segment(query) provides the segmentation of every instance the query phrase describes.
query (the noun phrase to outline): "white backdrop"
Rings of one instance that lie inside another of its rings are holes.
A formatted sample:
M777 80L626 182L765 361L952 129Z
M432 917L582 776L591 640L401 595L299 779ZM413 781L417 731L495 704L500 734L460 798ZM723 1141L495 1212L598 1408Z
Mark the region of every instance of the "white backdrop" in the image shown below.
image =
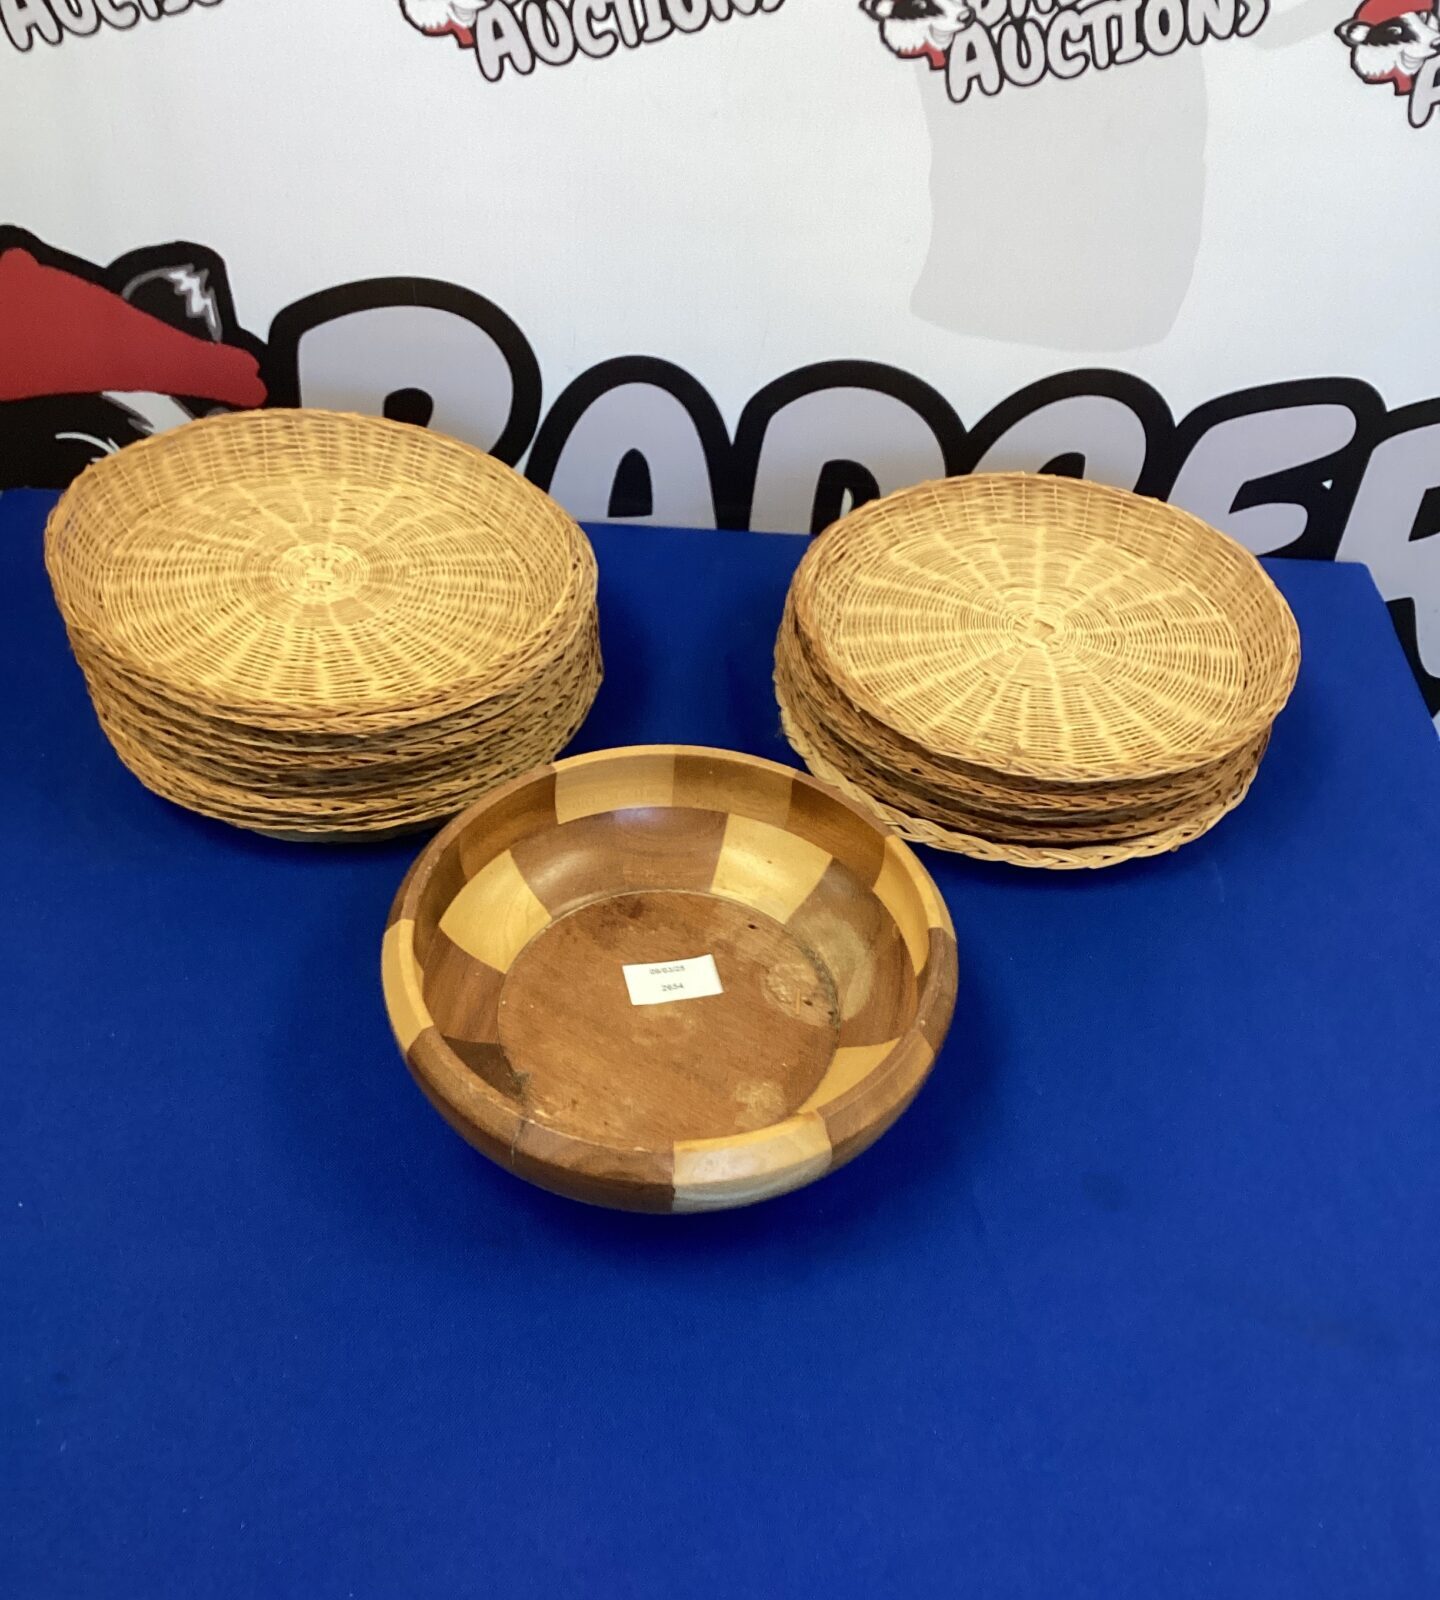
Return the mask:
M616 469L632 448L644 456L651 482L636 507L655 519L808 529L820 511L934 471L1076 459L1066 468L1172 495L1257 548L1369 560L1423 672L1440 673L1440 506L1440 323L1430 285L1440 230L1432 202L1440 116L1419 127L1434 75L1366 84L1334 31L1351 13L1318 0L1250 9L1250 32L1124 61L1123 29L1163 28L1181 0L1115 1L1114 65L955 99L961 61L1014 25L1052 26L1056 0L986 0L945 63L900 59L855 0L787 0L718 22L727 0L670 0L675 16L704 24L635 48L485 80L476 50L416 31L393 0L0 0L0 219L97 273L126 252L182 240L217 253L234 299L233 318L264 354L271 396L378 408L395 389L424 390L435 424L495 444L515 378L490 335L393 280L414 278L482 296L515 324L538 364L538 463L521 416L511 452L580 516L626 514ZM838 368L761 393L799 368L843 361L886 369ZM342 289L379 278L390 287L347 299ZM335 290L308 318L286 309ZM713 402L715 428L693 422Z

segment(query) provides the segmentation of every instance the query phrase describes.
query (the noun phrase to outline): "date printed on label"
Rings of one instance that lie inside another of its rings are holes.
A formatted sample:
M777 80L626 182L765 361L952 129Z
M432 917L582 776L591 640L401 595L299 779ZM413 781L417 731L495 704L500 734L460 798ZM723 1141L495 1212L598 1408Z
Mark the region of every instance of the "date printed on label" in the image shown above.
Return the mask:
M642 1006L723 994L723 988L713 956L708 954L693 958L650 964L626 964L622 969L632 1006Z

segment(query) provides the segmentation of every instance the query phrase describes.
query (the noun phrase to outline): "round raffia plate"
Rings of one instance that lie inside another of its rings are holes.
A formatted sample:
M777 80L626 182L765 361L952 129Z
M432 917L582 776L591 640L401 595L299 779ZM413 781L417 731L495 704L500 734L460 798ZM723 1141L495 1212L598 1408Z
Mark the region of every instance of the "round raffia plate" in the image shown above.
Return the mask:
M412 1074L448 1122L493 1160L540 1186L594 1204L645 1211L709 1211L747 1204L808 1184L866 1148L897 1118L923 1083L950 1023L958 980L953 926L935 886L912 852L858 806L799 772L738 753L654 745L581 756L533 772L480 801L431 841L399 890L385 939L382 976L390 1018Z
M814 773L867 808L906 840L978 859L1016 866L1058 870L1096 869L1167 854L1201 837L1241 804L1249 792L1264 752L1264 738L1227 785L1208 797L1184 817L1155 830L1106 840L1089 839L1076 844L1011 842L954 827L897 806L877 796L873 782L866 788L822 752L815 730L806 728L781 696L782 721L789 742Z
M594 555L579 525L541 491L481 451L415 426L319 411L277 410L212 417L130 447L86 470L61 500L47 526L46 559L57 601L102 726L121 759L146 786L173 802L235 825L286 838L360 840L432 825L564 747L588 711L600 682Z
M930 483L872 502L833 525L806 553L791 592L795 625L836 689L864 714L935 756L974 764L993 774L1068 783L1126 781L1186 772L1231 754L1263 734L1288 698L1299 666L1298 630L1287 605L1251 553L1179 508L1089 482L1026 474L991 474Z
M1268 739L1268 731L1230 755L1186 774L1129 783L1041 785L1035 780L978 775L976 769L944 765L914 748L897 758L870 736L875 724L859 725L800 672L783 631L778 642L774 678L776 694L787 722L803 732L806 748L795 747L808 758L812 747L831 764L845 768L870 796L939 822L949 819L962 829L970 822L989 835L994 824L1016 829L1016 838L1046 839L1054 830L1062 834L1090 832L1092 838L1130 836L1162 826L1168 818L1190 814L1230 785L1231 779L1256 762Z
M200 710L326 733L408 725L530 683L576 631L594 590L594 558L572 518L508 467L457 441L408 425L322 412L280 410L216 416L128 448L81 475L59 504L47 533L47 558L56 595L73 637L144 682Z

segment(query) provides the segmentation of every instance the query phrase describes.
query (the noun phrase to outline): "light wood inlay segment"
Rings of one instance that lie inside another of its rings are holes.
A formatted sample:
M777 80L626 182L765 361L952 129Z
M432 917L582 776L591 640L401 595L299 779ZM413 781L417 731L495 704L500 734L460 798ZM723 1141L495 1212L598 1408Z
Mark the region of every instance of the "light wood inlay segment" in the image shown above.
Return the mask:
M409 920L395 921L387 930L382 945L382 975L386 1001L392 1024L402 1051L408 1051L415 1040L431 1023L422 998L419 971L413 960L414 922Z
M730 816L711 888L715 894L744 902L783 923L805 902L830 864L831 857L819 847L779 827L739 815Z
M896 1047L898 1041L893 1039L878 1044L837 1049L820 1083L799 1109L803 1112L821 1109L865 1079Z
M675 762L673 753L648 751L637 754L628 754L619 762L608 752L599 753L613 757L609 762L583 756L557 767L554 802L557 820L563 823L602 813L646 807L667 808L674 802Z
M440 929L454 944L478 960L505 973L528 941L548 923L551 916L519 871L509 850L485 865L460 891L440 920Z
M797 1187L822 1174L830 1162L831 1148L822 1117L808 1112L770 1128L732 1139L676 1142L674 1149L674 1209L678 1212L727 1208L754 1202Z
M933 908L918 891L909 864L913 857L904 845L894 838L887 840L885 860L874 893L891 915L903 938L917 972L923 968L928 955L929 932Z

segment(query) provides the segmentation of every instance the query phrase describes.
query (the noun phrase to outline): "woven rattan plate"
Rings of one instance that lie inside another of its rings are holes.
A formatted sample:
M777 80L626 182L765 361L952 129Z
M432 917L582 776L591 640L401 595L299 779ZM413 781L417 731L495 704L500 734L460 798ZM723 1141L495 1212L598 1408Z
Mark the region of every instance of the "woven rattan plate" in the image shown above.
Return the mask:
M776 643L776 693L812 731L823 731L825 741L874 772L883 771L902 788L944 795L957 804L1019 822L1085 823L1091 820L1145 817L1209 795L1241 764L1254 758L1269 732L1221 758L1180 774L1122 780L1047 782L1030 776L997 774L975 765L940 757L902 738L843 699L812 665L788 613Z
M332 716L461 702L480 685L488 695L529 677L594 585L593 559L575 524L555 503L498 461L453 440L407 425L324 413L280 411L210 418L127 449L81 476L54 513L48 548L50 571L65 618L111 656L188 699L333 725Z
M1074 844L1010 842L952 827L878 798L873 785L859 784L851 772L827 758L813 729L807 729L782 698L782 721L788 740L814 773L871 811L906 840L988 861L1023 867L1062 871L1104 868L1172 852L1202 836L1244 801L1254 780L1264 748L1263 743L1228 786L1196 804L1189 815L1162 828L1119 839L1086 839Z
M1084 783L1183 772L1236 750L1265 731L1290 693L1298 666L1298 633L1286 603L1250 553L1178 508L1095 484L1046 476L1001 473L929 483L871 503L836 524L815 542L798 571L791 597L797 625L837 688L865 713L937 755L975 763L996 773Z
M315 411L267 411L212 417L128 448L85 471L61 500L47 528L46 559L56 597L103 726L122 759L149 788L187 807L255 830L310 837L345 837L417 827L455 813L482 791L553 755L577 729L599 686L595 560L581 529L561 508L505 465L457 441L400 423Z
M906 839L993 861L1052 869L1103 867L1176 849L1205 833L1246 798L1299 666L1298 630L1283 599L1250 553L1188 514L1133 494L1083 482L1022 473L933 482L867 505L833 526L805 554L792 584L776 643L775 686L787 738L814 772L869 808Z
M865 1149L901 1114L926 1078L949 1025L957 989L956 943L947 909L918 858L862 809L797 771L733 752L654 745L581 756L541 769L484 798L429 844L398 893L383 946L383 983L390 1018L409 1068L433 1104L462 1135L493 1160L536 1184L591 1203L652 1212L713 1210L748 1204L818 1179Z

